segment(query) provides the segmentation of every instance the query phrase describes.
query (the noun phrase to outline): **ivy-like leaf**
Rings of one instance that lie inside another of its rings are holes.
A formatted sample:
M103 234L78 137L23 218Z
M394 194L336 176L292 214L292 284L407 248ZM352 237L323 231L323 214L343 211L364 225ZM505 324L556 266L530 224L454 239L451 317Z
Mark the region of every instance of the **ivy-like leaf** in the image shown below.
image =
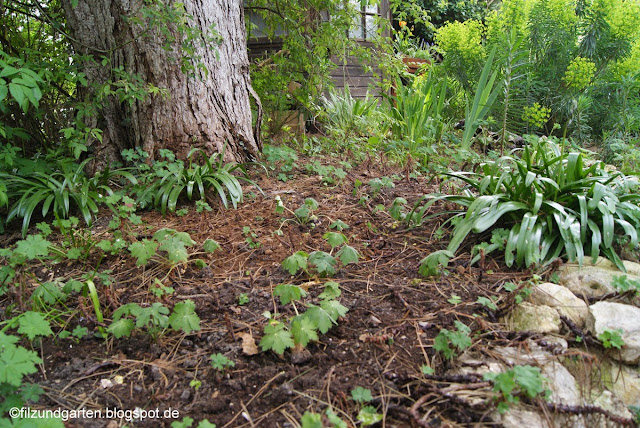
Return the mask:
M373 425L374 424L381 421L384 417L380 414L376 410L373 406L364 406L360 411L357 416L357 420L361 422L363 426Z
M212 253L221 247L217 241L210 239L206 239L203 245L203 247L204 251L208 253Z
M274 288L273 294L280 297L280 301L284 306L292 301L299 300L307 295L306 291L295 285L289 284L280 284Z
M337 262L335 258L329 254L323 251L313 251L309 256L309 262L314 265L318 273L322 276L331 276L335 274L336 270Z
M195 303L190 300L186 300L186 301L178 303L174 306L173 312L169 318L169 323L174 330L181 330L188 334L191 332L200 330L200 319L195 312Z
M107 331L113 335L117 339L130 336L130 335L134 328L134 324L133 320L125 318L120 318L120 319L113 321L107 329Z
M341 304L336 300L322 300L320 305L329 315L334 322L338 320L338 318L344 316L348 312L348 308L347 308Z
M529 397L533 398L544 392L544 379L541 374L540 368L527 365L522 366L514 366L513 368L514 376L518 384L526 393Z
M359 254L356 249L348 245L344 245L338 252L337 254L343 266L345 266L351 263L358 263L359 259Z
M274 323L270 323L264 327L264 335L260 342L263 351L272 350L281 356L287 348L291 348L295 346L295 344L290 331L286 330L284 325L279 322Z
M282 263L282 267L292 275L296 275L299 270L307 270L307 261L309 256L306 252L302 251L298 251L285 259Z
M347 242L347 238L346 237L343 233L337 232L327 232L323 235L323 239L324 239L328 242L332 249L337 247Z
M141 266L145 266L152 257L156 255L156 251L158 248L159 243L146 239L132 243L128 248L132 255L137 258L136 265Z
M50 336L54 334L50 327L50 323L42 313L31 311L27 311L19 318L18 322L19 324L18 333L24 334L29 340L33 340L37 336Z
M329 300L338 298L342 294L338 283L331 281L329 281L324 284L324 289L322 293L318 297L321 299Z
M353 400L359 403L366 403L372 401L373 399L370 389L363 388L362 386L358 386L351 391L351 396Z
M15 251L24 255L30 260L46 256L48 255L48 251L51 244L48 240L44 239L39 233L35 235L30 235L24 240L18 241Z
M318 336L316 332L317 328L315 324L309 319L300 315L299 317L294 318L291 324L291 332L293 336L295 342L305 348L309 342L318 340Z
M149 324L163 328L165 328L168 324L168 319L169 309L159 302L155 302L152 306L145 308L138 307L141 308L132 314L136 316L136 327L141 328Z
M319 331L324 334L331 328L334 321L327 311L320 307L313 305L309 305L308 309L301 315L307 318L316 325Z
M335 221L329 225L329 228L339 230L337 231L341 231L349 228L349 225L348 225L340 220L337 220Z
M20 346L15 346L14 342L17 342L18 338L0 333L0 384L5 383L17 387L21 387L23 375L31 374L37 372L36 364L41 364L42 360L38 356L36 352L28 350Z

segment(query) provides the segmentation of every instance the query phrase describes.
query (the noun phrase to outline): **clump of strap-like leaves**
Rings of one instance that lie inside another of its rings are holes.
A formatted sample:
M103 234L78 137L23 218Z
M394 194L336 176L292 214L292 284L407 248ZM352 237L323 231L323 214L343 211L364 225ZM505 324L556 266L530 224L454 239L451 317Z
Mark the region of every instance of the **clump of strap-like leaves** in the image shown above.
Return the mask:
M582 264L586 255L594 261L602 254L615 263L620 269L624 268L615 248L617 238L625 238L631 246L637 246L640 220L638 181L621 173L607 171L602 163L587 163L580 152L565 152L564 147L553 140L544 138L530 140L523 148L512 151L511 155L483 164L479 173L454 172L447 175L463 181L466 185L461 195L426 195L422 206L418 204L409 218L424 215L435 201L444 200L460 204L464 208L449 220L455 224L447 249L430 254L422 261L421 271L425 274L435 273L433 268L439 264L445 265L471 233L479 234L498 228L505 228L509 230L504 252L506 264L522 266L543 265L560 256Z

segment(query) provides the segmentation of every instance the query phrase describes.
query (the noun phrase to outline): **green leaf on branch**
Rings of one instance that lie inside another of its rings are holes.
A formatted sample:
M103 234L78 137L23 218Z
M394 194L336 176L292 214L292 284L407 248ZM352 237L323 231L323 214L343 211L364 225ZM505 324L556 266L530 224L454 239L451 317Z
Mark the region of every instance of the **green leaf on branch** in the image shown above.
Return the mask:
M169 325L175 330L181 330L187 334L192 333L190 332L200 330L200 319L195 312L195 303L190 300L186 300L186 301L178 303L174 306L173 312L169 318Z
M299 251L286 258L282 263L282 267L292 275L296 275L299 270L307 270L307 261L309 257L308 253L301 251Z
M47 256L51 243L45 239L39 234L34 235L30 235L24 240L18 241L15 251L24 255L31 260L41 257Z
M50 323L42 313L31 311L27 311L19 318L18 323L19 324L18 333L24 334L29 340L33 340L37 336L49 336L53 335L53 331L51 330Z
M128 248L132 255L137 258L136 265L141 266L145 266L152 257L156 255L156 251L159 245L157 242L146 239L142 241L131 243Z
M270 322L264 329L264 335L260 342L263 351L272 350L281 356L287 348L293 348L295 345L291 332L285 329L285 326L279 322Z
M307 295L306 291L295 285L289 284L280 284L274 288L273 294L280 297L280 300L283 305L286 305L292 301L299 300Z
M319 339L317 333L316 334L317 327L311 320L304 316L300 316L293 319L291 323L291 332L293 336L295 343L300 345L305 348L310 341L316 341Z

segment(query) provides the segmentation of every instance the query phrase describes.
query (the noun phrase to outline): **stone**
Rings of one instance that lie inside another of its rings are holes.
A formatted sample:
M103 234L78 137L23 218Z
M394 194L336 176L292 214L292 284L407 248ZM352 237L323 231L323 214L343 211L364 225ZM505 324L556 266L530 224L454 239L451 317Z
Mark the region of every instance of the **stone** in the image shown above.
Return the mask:
M513 407L503 414L496 411L491 414L493 420L501 424L502 427L507 428L538 427L541 428L551 427L549 422L542 414L524 409L520 407L513 406Z
M527 331L539 333L559 333L561 325L560 317L557 310L547 305L534 305L527 302L523 302L516 307L508 317L507 322L510 326L512 330L519 331Z
M599 257L596 264L590 264L590 258L585 258L585 262L581 269L577 263L568 263L563 265L558 269L559 275L558 283L565 286L575 294L582 295L589 297L599 297L616 291L612 284L613 276L627 275L628 279L640 280L640 264L628 261L622 261L627 271L626 274L620 271L612 262L605 258Z
M633 368L625 365L615 363L614 361L603 362L601 367L603 379L603 383L609 390L615 394L619 400L627 406L640 406L640 370L637 366Z
M609 356L614 359L630 364L638 364L640 361L640 309L634 306L612 302L601 301L594 304L589 307L589 315L586 321L587 328L596 336L600 335L606 330L614 331L620 329L620 334L625 344L620 351L614 349L615 352L610 352Z
M551 391L550 401L556 404L562 404L572 406L578 406L583 404L580 392L575 378L562 364L557 361L551 361L543 366L541 370L542 374L548 381L548 386Z
M573 293L566 287L552 283L543 283L534 286L531 296L531 301L536 304L541 305L546 305L555 308L560 314L565 316L571 320L580 327L583 327L589 311L587 304Z
M518 347L498 346L493 349L493 353L510 366L519 365L543 365L555 360L558 358L539 345L534 341L528 338L522 345Z
M633 419L633 416L624 403L614 394L611 391L605 390L600 393L597 396L593 401L593 405L601 408L617 416L628 419Z

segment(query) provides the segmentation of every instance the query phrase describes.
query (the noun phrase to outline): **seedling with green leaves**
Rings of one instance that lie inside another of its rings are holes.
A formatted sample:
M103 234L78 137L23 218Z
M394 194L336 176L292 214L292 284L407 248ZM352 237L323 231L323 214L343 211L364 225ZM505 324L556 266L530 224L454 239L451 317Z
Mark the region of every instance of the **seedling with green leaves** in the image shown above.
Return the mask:
M357 420L362 423L362 426L369 426L381 421L383 419L382 415L378 413L376 408L369 405L362 406L357 416ZM351 391L351 398L361 405L371 402L373 398L369 389L358 386Z
M546 380L541 373L540 368L527 365L522 366L516 366L501 373L486 373L483 378L493 383L493 389L497 394L495 398L498 403L498 409L500 413L505 413L509 408L511 404L515 404L520 401L519 396L523 395L529 398L533 399L540 396L544 397L548 396L549 392L545 387Z
M258 239L258 234L253 231L252 230L250 226L243 226L242 231L243 236L245 237L245 241L250 249L255 249L260 248L262 244L261 243Z
M461 322L456 320L454 324L456 327L456 331L451 331L443 328L436 337L434 343L434 349L437 351L442 352L446 359L451 359L457 355L457 353L463 351L471 346L472 342L470 336L471 331L470 328Z
M142 266L146 265L152 260L163 264L167 264L171 267L165 277L169 275L174 268L180 265L193 262L199 267L207 265L201 260L192 257L203 253L201 252L189 252L188 248L194 247L196 243L187 232L181 232L168 228L164 228L159 230L153 235L152 239L144 239L133 243L128 246L130 252L136 259L136 265ZM207 239L203 244L204 253L210 253L214 252L220 247L218 243L211 239Z
M635 295L640 295L640 281L629 278L627 275L622 275L618 276L613 276L612 286L617 289L620 293L624 293L629 292Z
M11 407L21 407L28 401L37 402L40 396L44 391L38 385L26 383L23 383L24 377L37 372L37 365L42 364L42 360L39 358L37 353L18 345L19 337L8 335L0 330L0 390L3 400L0 404L0 415L6 414Z
M323 184L328 185L332 185L343 180L348 174L340 167L335 167L331 165L321 165L319 161L314 161L310 163L305 165L305 169L306 169L308 173L313 173L320 176Z
M325 233L323 237L331 247L331 251L328 253L324 251L314 251L309 254L303 251L299 251L286 258L282 263L282 267L292 275L297 275L301 270L308 274L311 267L320 277L331 277L337 272L338 262L343 266L353 263L358 263L359 259L359 254L357 250L348 244L348 239L343 233L330 231ZM335 257L333 254L335 250Z
M600 340L604 348L607 349L613 348L620 349L625 345L624 339L622 337L622 329L609 330L611 329L606 329L596 337Z
M210 355L211 364L213 368L221 372L228 368L235 367L235 362L229 359L222 354L218 353Z
M177 303L174 307L173 312L170 313L169 309L161 303L157 302L148 307L142 307L136 303L129 303L122 306L113 313L113 321L106 330L116 338L129 337L134 329L145 329L155 341L163 331L169 327L176 331L182 331L187 334L200 329L200 320L198 316L195 312L195 304L190 300Z
M282 355L287 348L305 348L310 342L319 340L318 332L325 334L337 321L340 317L345 315L348 310L335 299L340 295L339 285L334 282L327 282L323 292L318 296L321 300L319 306L302 300L308 296L306 291L298 286L291 284L279 284L274 290L273 294L279 298L281 305L291 305L296 315L285 320L281 321L270 313L264 313L268 320L260 345L264 351L271 350ZM307 308L302 314L295 302Z

